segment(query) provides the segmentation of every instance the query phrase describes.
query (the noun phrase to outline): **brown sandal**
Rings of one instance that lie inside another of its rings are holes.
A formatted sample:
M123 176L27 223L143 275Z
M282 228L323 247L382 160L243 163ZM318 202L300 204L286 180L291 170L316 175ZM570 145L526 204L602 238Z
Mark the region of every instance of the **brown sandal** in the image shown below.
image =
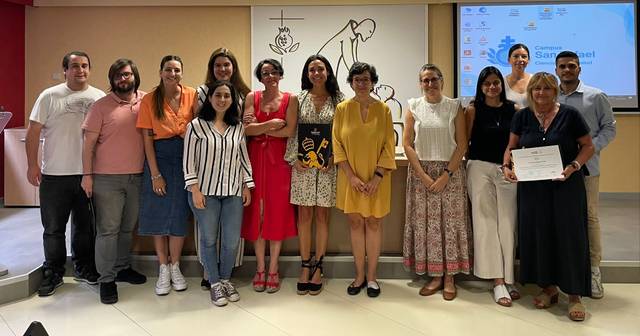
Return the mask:
M568 311L569 318L573 321L578 321L578 322L586 320L585 319L586 313L586 309L584 305L580 302L579 301L577 302L569 302Z
M560 293L556 292L550 296L547 292L543 291L535 297L534 298L534 304L536 308L541 309L546 309L557 303L559 294Z

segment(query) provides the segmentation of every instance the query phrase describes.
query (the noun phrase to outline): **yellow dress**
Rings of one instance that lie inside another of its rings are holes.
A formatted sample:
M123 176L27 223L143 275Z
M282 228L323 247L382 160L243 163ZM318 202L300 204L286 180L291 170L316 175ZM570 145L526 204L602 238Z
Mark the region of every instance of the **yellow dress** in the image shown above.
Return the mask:
M333 152L335 164L347 160L356 175L365 183L372 179L377 166L391 170L396 170L395 157L395 143L392 117L389 107L381 101L377 101L369 105L367 120L363 123L360 112L360 104L352 98L337 105L333 123ZM368 196L353 189L343 170L338 168L336 207L347 213L358 213L364 217L373 216L379 218L383 217L390 212L391 185L391 173L385 174L374 195Z

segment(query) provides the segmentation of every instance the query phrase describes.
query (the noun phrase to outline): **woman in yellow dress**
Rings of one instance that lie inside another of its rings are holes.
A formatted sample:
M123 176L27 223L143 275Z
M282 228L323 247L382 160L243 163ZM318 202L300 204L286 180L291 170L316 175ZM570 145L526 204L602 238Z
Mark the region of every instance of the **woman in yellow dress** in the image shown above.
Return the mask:
M336 206L349 217L351 242L356 268L356 277L347 289L348 294L355 295L363 288L367 287L367 296L376 297L380 294L380 288L377 282L377 265L381 244L381 219L390 212L391 180L390 172L396 168L395 159L395 145L391 111L388 106L370 95L379 78L374 67L368 63L355 62L350 70L347 80L356 96L341 103L336 108L333 125L333 145L334 161L339 167L337 183ZM368 268L365 277L365 255L367 256Z

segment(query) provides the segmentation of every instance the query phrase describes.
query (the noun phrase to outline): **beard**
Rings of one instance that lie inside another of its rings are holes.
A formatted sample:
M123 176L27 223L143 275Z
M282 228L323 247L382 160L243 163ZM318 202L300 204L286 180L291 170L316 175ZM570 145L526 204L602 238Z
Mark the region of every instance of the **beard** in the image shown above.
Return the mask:
M113 91L116 93L128 93L133 91L134 89L134 83L130 82L125 83L121 84L115 86Z

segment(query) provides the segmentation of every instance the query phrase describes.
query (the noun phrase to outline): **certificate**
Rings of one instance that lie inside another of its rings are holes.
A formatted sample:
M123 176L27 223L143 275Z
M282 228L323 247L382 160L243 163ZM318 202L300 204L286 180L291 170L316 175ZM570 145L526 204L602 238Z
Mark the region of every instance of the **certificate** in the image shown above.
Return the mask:
M563 166L559 149L557 145L547 146L513 150L511 151L514 167L514 172L519 181L533 181L555 179L563 177L562 173L564 169Z

